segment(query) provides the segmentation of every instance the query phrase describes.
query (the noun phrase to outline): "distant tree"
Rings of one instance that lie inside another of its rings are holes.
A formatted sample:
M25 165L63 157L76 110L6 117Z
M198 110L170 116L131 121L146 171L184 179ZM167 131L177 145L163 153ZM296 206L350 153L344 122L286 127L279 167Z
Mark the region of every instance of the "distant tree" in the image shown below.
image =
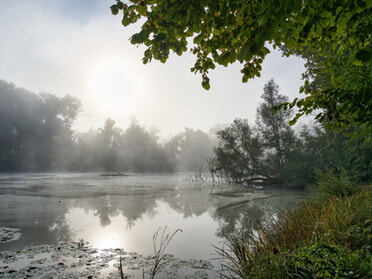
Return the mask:
M70 127L78 114L81 104L78 100L70 96L66 96L62 98L57 97L51 94L42 94L38 95L21 88L18 88L13 84L2 81L0 83L0 150L2 155L0 161L0 170L14 171L21 170L25 171L30 170L52 170L55 168L68 168L70 158L69 155L73 154L73 150L74 133Z
M219 131L217 133L219 140L219 145L214 150L214 158L210 162L210 167L211 172L216 174L221 175L229 181L236 183L241 183L254 184L262 181L262 180L274 182L274 177L268 172L266 167L263 162L264 156L264 151L262 141L256 131L250 127L247 120L239 119L235 119L233 123L229 127Z
M96 130L91 130L87 133L80 133L78 136L77 146L78 154L75 164L76 168L85 171L95 171L122 172L126 171L135 172L172 172L174 169L170 159L163 146L158 143L158 139L154 130L147 132L145 128L140 125L137 120L132 119L129 127L125 130L115 126L116 122L111 119L106 119L103 127Z
M102 142L99 131L91 128L86 132L82 133L82 132L76 134L76 153L73 159L72 164L72 168L77 171L101 171L104 169L101 157L103 147Z
M158 144L155 137L152 136L133 118L130 126L125 130L122 136L121 141L122 148L120 154L121 159L129 170L136 172L168 172L173 171L173 167L163 147Z
M286 160L282 169L282 176L283 184L288 187L304 188L307 186L315 183L316 176L315 175L317 170L324 171L338 172L344 169L350 181L355 184L369 184L372 180L372 142L366 141L359 137L351 139L347 136L349 132L336 132L325 129L321 126L315 126L311 128L304 126L291 149L286 155Z
M209 135L204 132L200 130L195 130L186 127L183 132L181 132L172 138L165 144L165 148L178 170L183 171L190 171L195 172L206 167L207 160L212 154L212 144Z
M3 81L0 81L0 154L0 167L2 171L11 171L33 169L38 167L36 160L37 150L40 145L39 137L40 133L40 125L42 118L40 114L41 108L41 103L37 95L21 88L17 88L14 84Z
M68 95L60 98L52 94L44 94L46 93L38 95L42 103L41 112L41 124L40 137L42 137L42 148L40 156L44 156L44 161L41 168L46 170L50 168L53 169L68 170L72 158L75 154L74 150L75 146L75 133L72 129L72 125L81 109L81 102L77 99Z
M281 170L281 175L283 183L286 187L299 188L303 188L315 182L315 170L320 169L325 169L329 163L330 159L330 147L324 130L320 127L316 126L310 129L306 126L304 126L289 152L286 153L286 160Z
M211 172L224 177L228 180L235 183L262 184L281 184L283 180L282 174L282 169L293 146L296 142L296 137L288 122L291 116L291 110L273 109L280 104L288 100L286 96L279 94L279 86L271 79L264 87L264 92L262 96L264 102L260 104L257 110L256 127L252 128L249 125L247 120L236 119L231 126L217 132L219 144L214 150L214 158L208 161Z
M121 171L125 170L124 164L121 163L119 157L119 153L122 147L121 144L121 136L122 132L121 129L115 127L115 121L109 118L105 120L103 128L99 129L98 139L99 145L98 149L100 153L99 155L101 163L103 170L108 171Z
M275 107L289 100L287 96L279 94L279 87L272 78L264 87L264 92L261 97L265 101L257 107L256 121L258 129L262 136L264 147L269 150L268 157L272 157L274 161L273 166L274 173L280 174L281 169L285 161L285 155L291 147L294 142L294 133L288 123L290 119L292 112L291 110L285 110L281 109L274 112Z

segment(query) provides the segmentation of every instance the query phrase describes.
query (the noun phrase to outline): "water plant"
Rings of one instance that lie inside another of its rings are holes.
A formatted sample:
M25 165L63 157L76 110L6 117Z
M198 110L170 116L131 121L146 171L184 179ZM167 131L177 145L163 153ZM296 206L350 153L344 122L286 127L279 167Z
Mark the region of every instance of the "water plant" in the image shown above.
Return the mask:
M119 269L120 278L123 279L125 278L123 270L122 261L121 255L120 254L119 261L119 266L118 271Z
M160 226L158 229L154 234L153 237L154 259L154 263L151 269L150 270L150 279L154 279L157 273L167 262L164 252L171 241L176 234L177 233L183 231L180 229L176 229L172 234L168 233L166 233L167 227L166 225L163 229Z
M156 275L169 261L165 251L169 244L177 233L182 231L181 229L177 229L172 233L167 233L167 226L163 227L165 228L159 227L153 236L153 244L154 254L152 257L152 264L150 270L148 271L150 279L154 279ZM118 269L121 279L125 279L126 278L123 271L123 265L122 267L121 256L120 261ZM145 271L143 267L143 279L145 279Z

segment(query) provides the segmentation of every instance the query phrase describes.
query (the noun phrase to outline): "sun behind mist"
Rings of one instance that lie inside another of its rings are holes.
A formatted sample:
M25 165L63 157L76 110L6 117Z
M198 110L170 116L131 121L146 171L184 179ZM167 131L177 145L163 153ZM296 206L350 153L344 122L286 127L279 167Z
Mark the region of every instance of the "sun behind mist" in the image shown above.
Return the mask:
M107 57L102 59L96 60L87 72L86 85L86 95L90 104L97 113L103 114L109 117L116 117L129 114L135 115L142 97L144 89L144 78L141 78L141 72L133 66L122 59L114 57Z

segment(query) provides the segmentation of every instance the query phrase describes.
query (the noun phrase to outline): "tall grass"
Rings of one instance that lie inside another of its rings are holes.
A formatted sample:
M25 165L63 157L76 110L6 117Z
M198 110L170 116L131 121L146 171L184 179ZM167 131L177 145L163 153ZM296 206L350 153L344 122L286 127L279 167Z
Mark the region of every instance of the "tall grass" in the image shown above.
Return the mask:
M341 196L328 196L328 199L314 199L304 202L297 210L286 212L269 228L261 226L257 232L244 236L231 236L228 240L226 246L217 251L227 260L221 269L222 278L372 278L372 191L364 190L357 194Z

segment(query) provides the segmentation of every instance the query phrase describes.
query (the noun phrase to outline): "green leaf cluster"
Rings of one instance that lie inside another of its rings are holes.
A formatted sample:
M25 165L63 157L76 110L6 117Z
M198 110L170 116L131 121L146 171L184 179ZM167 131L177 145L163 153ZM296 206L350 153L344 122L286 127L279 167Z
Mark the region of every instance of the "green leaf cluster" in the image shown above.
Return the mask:
M196 58L196 62L193 71L203 74L214 68L207 57L215 63L226 66L237 61L243 64L242 72L244 81L260 74L263 59L269 52L265 45L272 42L276 46L286 45L288 54L303 50L310 45L330 49L338 53L353 52L349 54L362 64L371 61L371 1L362 0L352 1L337 0L333 1L323 1L308 0L304 1L288 0L275 0L249 1L237 0L233 1L221 0L191 0L187 1L175 0L130 0L125 2L117 1L111 8L111 12L116 15L122 12L123 16L122 22L124 26L137 22L142 16L145 20L141 28L142 32L140 40L133 39L132 44L145 44L150 52L145 53L146 60L158 53L155 58L164 62L168 59L170 49L180 55L187 50L187 38L192 38L191 49Z
M364 131L364 134L355 132L371 141L372 123L370 120L372 119L372 73L371 64L367 63L360 65L355 65L353 56L345 54L341 55L334 54L331 50L325 50L321 52L316 49L308 47L305 51L298 52L306 61L306 72L303 74L304 84L301 88L301 92L307 96L301 99L297 98L290 102L285 103L280 106L285 109L296 107L299 110L292 122L293 125L301 116L316 113L315 118L328 128L336 130L346 130L350 129Z

